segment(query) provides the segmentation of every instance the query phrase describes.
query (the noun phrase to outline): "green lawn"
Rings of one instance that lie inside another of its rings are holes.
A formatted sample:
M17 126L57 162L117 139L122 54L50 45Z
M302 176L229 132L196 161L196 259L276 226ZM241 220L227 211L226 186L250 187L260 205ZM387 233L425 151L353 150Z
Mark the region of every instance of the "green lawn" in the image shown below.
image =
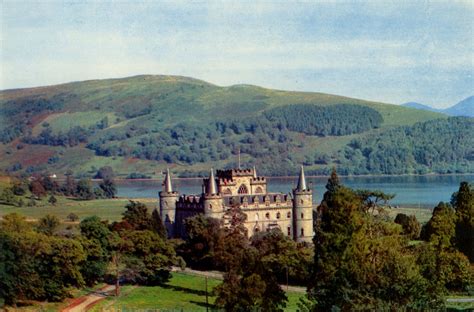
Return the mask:
M122 295L118 298L110 297L98 304L92 311L100 311L105 308L113 310L119 309L124 311L131 310L137 310L158 309L161 311L206 311L205 286L205 278L200 276L194 276L181 273L173 273L171 280L165 286L141 287L137 287L127 286L122 288ZM289 292L287 294L289 300L287 304L286 311L295 311L297 307L297 303L303 294L299 293ZM220 284L220 280L208 278L208 290L210 291L216 286ZM216 297L209 295L209 302L212 308Z
M96 215L103 219L111 221L117 221L121 220L122 214L125 210L125 206L129 200L124 198L112 199L105 199L89 200L85 201L81 200L77 200L60 196L55 197L59 200L54 206L48 203L46 198L39 202L34 206L30 207L26 206L28 199L24 199L25 203L25 207L20 207L8 205L0 204L0 217L7 214L15 212L23 215L30 219L38 219L47 214L56 215L60 220L65 220L69 213L75 213L81 219L89 216ZM157 199L149 198L139 200L147 205L150 211L156 207L157 203Z

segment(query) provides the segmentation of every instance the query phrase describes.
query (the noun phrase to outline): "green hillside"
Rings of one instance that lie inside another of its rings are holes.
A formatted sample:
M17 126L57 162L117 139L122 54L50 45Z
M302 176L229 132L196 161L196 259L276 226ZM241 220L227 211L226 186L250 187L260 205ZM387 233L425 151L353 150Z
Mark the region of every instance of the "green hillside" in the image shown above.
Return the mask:
M375 137L391 132L390 140L400 127L413 127L416 123L448 119L439 127L451 127L451 123L463 134L472 124L472 119L452 121L441 114L393 105L319 93L272 90L250 85L220 87L200 80L176 76L138 76L120 79L95 80L43 87L0 91L0 170L27 174L37 171L46 171L62 174L69 169L80 175L90 175L103 165L111 165L122 177L136 171L153 177L169 165L182 175L195 175L208 170L210 166L227 167L235 164L240 149L244 165L257 165L267 174L291 174L303 162L312 173L325 173L331 166L337 166L349 174L374 173L410 173L439 171L438 163L451 161L442 157L434 163L423 164L414 156L410 164L397 160L396 170L368 164L374 160L362 150L358 165L363 168L355 168L347 154L348 149L355 150L351 145L356 141L367 145L374 144ZM471 171L470 147L461 142L456 155L450 157L463 165L450 167L449 171ZM451 131L443 142L451 142L450 136L460 136L456 131ZM433 125L432 130L445 137L443 129Z

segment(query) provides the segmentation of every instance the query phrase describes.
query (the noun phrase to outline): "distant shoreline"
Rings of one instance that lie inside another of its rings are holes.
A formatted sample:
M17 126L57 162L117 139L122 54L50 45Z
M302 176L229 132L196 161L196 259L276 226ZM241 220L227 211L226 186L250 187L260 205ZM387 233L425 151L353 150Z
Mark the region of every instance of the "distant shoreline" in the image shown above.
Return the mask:
M442 174L434 173L428 174L406 174L390 175L378 174L356 175L338 175L339 178L347 178L370 177L419 177L442 176L465 176L474 175L474 173ZM113 179L118 182L129 181L162 181L163 178L145 178L135 179L117 178ZM293 176L264 176L268 179L295 179L299 176L295 175ZM173 180L201 180L206 177L173 177ZM325 178L329 177L329 175L307 175L306 178ZM92 179L92 181L99 181L102 179Z

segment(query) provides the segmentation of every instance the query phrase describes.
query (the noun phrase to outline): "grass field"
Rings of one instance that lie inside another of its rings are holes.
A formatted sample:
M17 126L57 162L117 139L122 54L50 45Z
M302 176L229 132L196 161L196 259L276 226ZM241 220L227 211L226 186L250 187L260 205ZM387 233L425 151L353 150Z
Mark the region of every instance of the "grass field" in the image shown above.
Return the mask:
M120 221L122 214L125 210L125 206L130 200L122 198L114 199L101 199L85 201L59 196L57 196L58 201L54 206L48 203L46 198L36 204L38 205L30 207L26 206L22 207L0 204L0 217L7 214L15 212L23 215L30 219L38 219L47 214L56 215L60 220L65 220L69 213L74 213L79 216L80 219L90 216L95 215L105 220L114 221ZM146 198L142 199L138 199L138 201L145 203L149 209L150 213L155 207L156 209L157 200L150 198Z
M56 196L58 201L54 206L47 202L47 197L37 202L37 206L27 207L29 206L20 207L2 204L0 202L0 217L7 214L15 212L23 215L30 219L38 219L47 214L56 215L60 220L65 220L69 213L75 213L81 219L89 216L96 215L104 220L115 221L119 221L125 209L125 205L129 202L129 199L123 198L110 199L80 200L60 196ZM432 213L431 209L403 208L386 209L391 217L395 218L398 213L403 213L409 215L415 215L420 223L426 223L431 217ZM157 207L158 199L150 198L133 199L142 202L146 204L150 212ZM27 203L27 199L23 199Z
M162 286L144 287L137 287L127 286L122 288L122 295L118 298L110 297L103 301L90 311L103 311L104 309L128 311L135 310L174 311L206 311L205 286L205 278L200 276L195 276L178 273L173 273L171 280L166 284ZM300 293L287 292L288 300L285 311L296 311L298 299L304 295ZM213 288L221 283L220 280L208 278L208 289L210 293ZM209 300L210 308L214 307L215 296L210 295Z

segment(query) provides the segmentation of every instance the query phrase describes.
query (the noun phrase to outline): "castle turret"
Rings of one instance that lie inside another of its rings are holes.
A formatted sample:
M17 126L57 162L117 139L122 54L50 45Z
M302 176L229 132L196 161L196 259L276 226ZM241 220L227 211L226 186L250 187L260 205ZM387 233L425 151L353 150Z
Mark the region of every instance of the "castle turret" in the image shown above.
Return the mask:
M167 169L166 175L163 184L163 190L159 193L160 203L160 214L167 231L169 238L175 237L176 205L179 196L178 192L173 191L169 169Z
M209 179L205 183L205 193L203 194L204 200L204 214L207 216L219 219L223 217L224 210L223 207L223 199L220 193L218 193L215 176L214 175L213 169L211 169Z
M295 241L300 242L312 242L313 234L313 223L312 200L312 190L307 188L303 166L301 168L297 187L293 191L293 237Z

